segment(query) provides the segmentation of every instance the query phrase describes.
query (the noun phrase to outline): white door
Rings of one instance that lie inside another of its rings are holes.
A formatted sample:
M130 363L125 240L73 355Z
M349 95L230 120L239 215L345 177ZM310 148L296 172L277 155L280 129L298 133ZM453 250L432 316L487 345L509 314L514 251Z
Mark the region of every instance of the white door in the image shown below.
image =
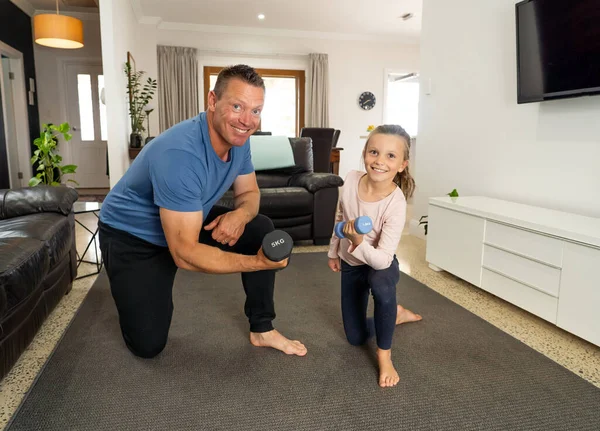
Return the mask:
M17 188L21 186L21 182L19 178L19 160L18 147L15 123L15 115L13 89L14 73L11 69L11 63L9 58L2 56L0 67L1 72L0 85L0 92L2 95L2 112L4 116L5 136L7 153L10 188Z
M66 74L67 120L71 127L72 139L66 144L69 164L77 165L76 174L68 176L79 183L78 188L109 188L109 178L107 174L107 141L106 118L106 107L100 100L100 95L104 85L104 79L101 66L96 64L66 64L65 69Z

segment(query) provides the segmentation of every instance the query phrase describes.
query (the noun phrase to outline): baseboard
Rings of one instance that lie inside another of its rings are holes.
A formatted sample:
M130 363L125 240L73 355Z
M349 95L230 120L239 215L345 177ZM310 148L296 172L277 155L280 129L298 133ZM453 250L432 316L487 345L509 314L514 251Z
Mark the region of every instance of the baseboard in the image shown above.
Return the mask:
M421 239L426 240L427 238L424 232L424 227L423 225L419 226L419 220L417 219L411 219L409 223L409 231L410 235L417 237Z

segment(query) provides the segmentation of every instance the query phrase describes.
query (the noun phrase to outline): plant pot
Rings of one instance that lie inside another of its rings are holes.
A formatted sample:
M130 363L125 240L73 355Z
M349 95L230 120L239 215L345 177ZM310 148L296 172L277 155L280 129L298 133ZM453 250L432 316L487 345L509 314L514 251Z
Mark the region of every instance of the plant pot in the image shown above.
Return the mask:
M129 144L130 148L141 148L142 144L142 136L139 134L135 133L131 133L130 136L130 140Z
M129 148L128 153L129 151L129 156L130 160L134 160L137 156L141 150L141 148Z

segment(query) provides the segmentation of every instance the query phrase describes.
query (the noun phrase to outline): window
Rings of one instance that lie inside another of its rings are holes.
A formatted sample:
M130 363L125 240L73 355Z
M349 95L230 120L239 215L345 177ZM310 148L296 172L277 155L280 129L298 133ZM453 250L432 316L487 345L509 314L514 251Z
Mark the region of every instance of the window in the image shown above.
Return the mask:
M419 76L413 73L407 74L390 73L388 77L384 123L389 124L399 124L413 137L417 136L418 124L419 85Z
M78 95L80 124L82 141L96 141L96 135L95 124L100 124L100 138L103 142L107 140L106 106L102 102L100 96L104 88L104 79L103 75L97 75L97 89L98 111L94 112L93 101L92 75L88 74L77 74ZM94 115L99 114L99 123L95 123Z
M101 130L101 140L106 142L107 138L107 128L106 111L106 107L104 103L103 103L101 99L105 85L104 83L104 79L103 75L98 75L98 89L99 99L98 97L99 103L100 122Z
M94 141L94 123L92 97L91 76L88 74L77 74L78 89L79 109L80 118L81 136L82 141Z
M265 105L261 117L260 130L269 131L274 135L293 136L299 136L301 128L304 127L304 105L305 71L299 70L256 69L263 79L266 89ZM214 88L217 76L222 67L204 67L204 102L206 108L208 92Z

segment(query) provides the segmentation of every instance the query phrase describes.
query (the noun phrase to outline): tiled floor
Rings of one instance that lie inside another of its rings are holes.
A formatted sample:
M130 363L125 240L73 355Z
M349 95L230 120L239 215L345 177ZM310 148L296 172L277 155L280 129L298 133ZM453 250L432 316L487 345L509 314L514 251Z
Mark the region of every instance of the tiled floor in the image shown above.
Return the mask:
M425 260L426 242L416 237L405 235L397 252L401 270L540 352L600 388L600 349L572 335L457 278L447 273L437 273L429 269ZM33 382L36 376L59 340L97 276L92 276L75 281L71 293L62 300L44 324L34 340L8 375L0 383L0 431L4 428ZM84 250L90 235L77 225L77 250ZM300 246L295 247L294 252L311 252L326 251L328 247ZM95 227L96 219L93 214L86 214L77 217L89 227ZM80 269L93 271L94 267Z

